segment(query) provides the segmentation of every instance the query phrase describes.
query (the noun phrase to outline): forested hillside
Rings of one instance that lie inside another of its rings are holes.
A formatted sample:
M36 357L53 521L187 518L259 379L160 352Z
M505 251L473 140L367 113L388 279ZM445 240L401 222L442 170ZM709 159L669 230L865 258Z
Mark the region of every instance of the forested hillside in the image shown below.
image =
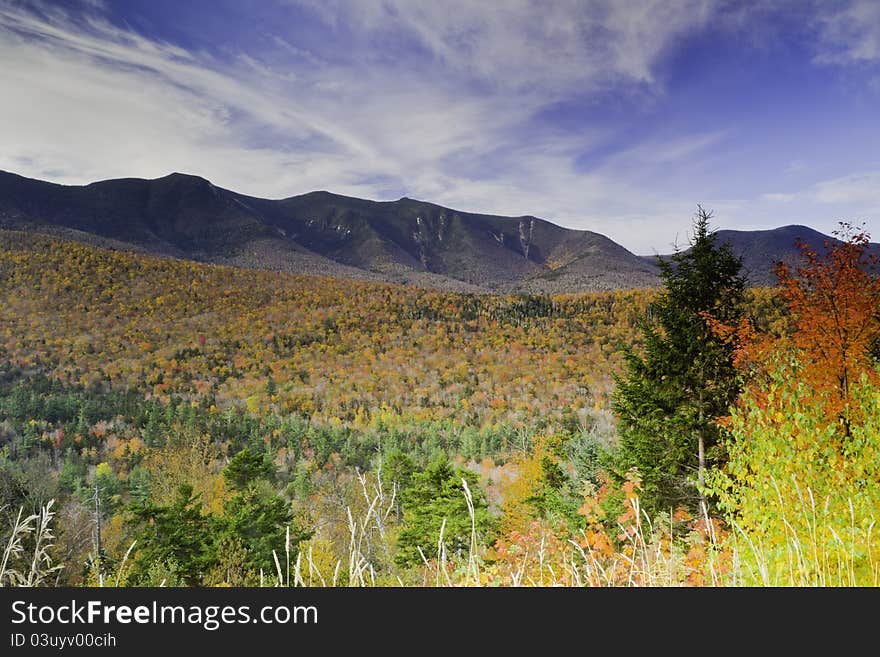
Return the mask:
M8 521L22 503L31 512L52 498L61 500L60 535L68 562L60 581L83 582L83 560L94 547L94 498L97 485L106 561L119 560L138 532L125 520L131 502L174 503L178 484L191 484L200 495L199 508L221 512L234 496L223 467L245 448L271 463L273 474L263 493L289 506L297 524L315 533L312 540L338 558L349 548L345 507L364 503L357 472L366 472L376 486L379 464L385 462L384 495L400 494L403 483L387 475L389 459L419 469L441 455L479 470L495 511L515 470L510 461L529 450L537 433L575 435L589 475L595 474L597 448L612 436L607 397L620 346L635 339L635 322L654 293L638 291L545 297L446 294L418 288L244 270L107 250L13 231L2 233L2 420L4 505ZM258 566L274 573L270 550Z
M737 369L738 402L716 424L722 428L705 482L685 467L677 485L697 492L702 504L666 505L649 487L651 462L630 469L612 411L616 376L624 378L670 329L658 322L677 297L669 291L687 267L667 270L669 288L551 296L496 296L438 292L414 287L239 269L101 248L6 230L0 234L0 501L3 511L4 583L138 585L673 584L878 582L877 541L870 530L878 467L876 360L876 279L841 256L824 269L825 292L859 300L845 317L864 331L848 348L846 396L834 398L834 383L808 376L814 369L830 370L808 338L820 330L802 323L813 286L799 287L799 273L783 270L784 289L745 289L737 326L697 309L683 311L705 340L720 340ZM807 524L777 523L788 508ZM661 364L638 375L663 381ZM812 384L813 404L795 388ZM763 516L751 489L763 495ZM797 550L816 548L812 561ZM839 535L853 521L847 544ZM660 425L648 423L638 441ZM813 254L815 270L825 256Z

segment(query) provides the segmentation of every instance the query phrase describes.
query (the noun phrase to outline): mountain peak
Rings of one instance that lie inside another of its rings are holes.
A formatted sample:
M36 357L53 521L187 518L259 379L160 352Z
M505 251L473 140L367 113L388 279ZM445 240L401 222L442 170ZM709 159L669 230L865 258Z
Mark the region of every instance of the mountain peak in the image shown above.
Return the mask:
M823 249L826 243L838 242L836 238L824 234L808 226L797 224L790 224L776 228L750 231L746 230L719 230L717 234L720 242L729 244L735 253L740 254L742 258L744 271L751 283L759 285L775 285L778 280L773 269L779 261L790 265L796 263L802 256L797 244L801 239L815 249ZM880 254L880 244L873 244L870 248L876 253Z
M170 182L189 182L193 183L213 185L208 179L198 175L175 171L161 177L153 179L153 182L167 181Z

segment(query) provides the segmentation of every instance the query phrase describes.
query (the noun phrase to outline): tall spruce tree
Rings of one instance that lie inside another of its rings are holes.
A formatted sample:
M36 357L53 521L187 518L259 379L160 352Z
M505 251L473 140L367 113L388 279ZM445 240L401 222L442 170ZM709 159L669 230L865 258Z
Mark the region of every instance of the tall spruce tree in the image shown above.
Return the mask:
M619 451L612 471L621 479L629 469L637 468L642 480L641 504L650 513L682 507L697 509L705 502L702 489L706 468L716 465L724 458L718 445L719 428L714 421L726 413L740 390L732 361L732 347L713 334L706 321L706 314L729 325L736 324L742 316L745 280L741 273L742 264L726 244L719 247L709 225L712 214L699 206L689 248L660 261L663 291L642 319L643 348L640 353L627 348L625 376L617 377L613 406L618 419Z

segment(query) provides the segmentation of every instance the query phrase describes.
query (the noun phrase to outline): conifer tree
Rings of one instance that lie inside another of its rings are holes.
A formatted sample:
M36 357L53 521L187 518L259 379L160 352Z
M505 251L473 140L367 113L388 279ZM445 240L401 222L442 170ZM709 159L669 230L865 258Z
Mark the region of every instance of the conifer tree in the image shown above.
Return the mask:
M657 300L651 304L642 322L643 347L640 353L627 347L625 375L617 378L613 407L618 419L619 451L612 470L614 475L622 480L628 470L636 467L641 477L642 507L651 513L683 507L698 509L705 500L702 490L706 468L718 464L723 458L718 447L719 429L715 422L718 417L726 415L739 390L737 375L732 362L733 347L714 335L707 322L708 317L735 326L741 317L745 285L741 260L733 255L729 245L716 245L716 235L708 228L712 213L698 206L690 248L684 251L676 250L669 260L660 259L661 277L664 289Z
M488 511L488 504L478 482L477 474L462 468L457 468L443 455L430 462L425 469L412 475L411 485L402 492L403 508L403 526L398 537L398 551L394 560L401 566L409 566L421 563L422 559L419 548L430 558L436 555L442 527L443 531L443 541L451 558L466 555L471 545L471 531L476 531L478 541L484 542L492 532L494 522ZM462 480L468 481L474 507L473 525L470 517Z

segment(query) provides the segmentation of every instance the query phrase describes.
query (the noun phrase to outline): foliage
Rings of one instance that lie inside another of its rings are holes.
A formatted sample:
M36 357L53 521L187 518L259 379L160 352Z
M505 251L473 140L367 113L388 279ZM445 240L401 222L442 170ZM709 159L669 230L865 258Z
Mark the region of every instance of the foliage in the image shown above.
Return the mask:
M664 265L666 289L571 295L482 296L228 268L105 250L28 234L0 231L0 426L0 507L6 504L3 542L20 537L9 563L26 577L39 544L41 583L112 585L666 585L879 583L871 509L876 503L877 373L870 361L880 340L867 256L828 265L821 252L814 257L820 276L788 270L792 289L742 291L735 263L698 229L695 247ZM727 520L671 508L674 495L695 502L696 429L728 410L715 402L732 394L731 354L748 384L730 419L709 425L706 460L715 467L710 482ZM20 521L55 499L52 540L37 539ZM627 373L615 401L629 410L620 418L625 458L618 458L609 398L622 365ZM669 502L657 502L664 474L675 480ZM835 361L846 365L847 396L843 390ZM740 298L754 320L740 325ZM828 338L839 324L850 342ZM742 342L745 325L755 340Z
M339 422L358 428L405 424L411 421L452 422L459 428L522 424L538 416L558 421L565 410L601 408L612 384L609 371L619 364L618 343L636 340L636 319L654 293L648 290L550 296L454 294L419 288L222 267L115 251L56 240L39 234L0 231L0 267L6 274L0 286L0 350L14 367L41 370L53 380L82 385L82 389L109 388L125 402L124 389L165 403L175 396L221 414L230 406L257 417L267 412L305 416L323 425ZM96 442L87 430L97 419L88 407L81 430L65 429L63 445L73 444L75 435L88 446ZM154 446L166 438L149 423L159 419L150 411L144 419L147 445Z
M845 224L839 234L845 241L827 245L823 254L801 244L802 264L794 268L779 266L782 297L791 309L792 328L789 333L756 332L748 323L727 334L737 342L737 362L750 380L729 418L723 419L730 462L712 474L712 484L730 521L736 525L747 545L743 550L756 583L776 583L768 573L779 573L784 565L798 574L795 584L877 584L878 573L874 564L880 553L880 543L872 532L880 499L880 375L871 356L872 343L880 333L880 276L875 268L879 261L867 254L868 236Z
M269 481L274 480L276 469L273 463L267 459L265 455L245 448L233 457L223 471L224 477L238 490L246 489L248 485L261 479Z
M228 537L243 547L246 565L255 573L261 568L267 571L273 571L273 552L279 554L283 553L285 542L285 529L290 527L292 520L290 504L276 495L266 485L252 484L232 497L227 503L223 515L214 531L218 540L222 541ZM291 533L294 548L300 541L309 538L310 534L295 527ZM293 556L297 555L294 549Z
M34 510L54 498L61 509L55 557L64 562L60 583L107 582L135 542L123 583L255 581L256 569L272 570L281 532L292 531L284 550L297 559L297 540L315 529L314 545L348 564L352 532L346 513L366 513L371 499L361 478L380 490L391 516L366 528L352 568L341 570L338 581L372 572L394 579L393 549L403 520L403 494L414 474L440 455L503 465L528 451L538 433L566 435L566 447L558 458L566 476L567 514L574 515L570 492L579 473L594 472L596 444L609 444L614 431L607 409L612 370L620 363L616 344L636 340L635 321L654 291L640 290L577 295L468 295L405 287L228 268L98 248L31 233L0 231L0 304L0 505ZM207 522L213 537L203 545L177 545L174 531L156 544L155 522L170 522L182 486L192 487L191 525ZM485 493L473 484L474 498L483 500ZM99 530L101 555L93 555ZM137 520L132 507L149 513ZM92 501L97 484L99 513ZM146 567L149 552L159 560Z
M592 483L588 476L579 471L577 457L587 458L583 445L579 445L574 457L570 457L569 447L573 441L559 434L536 436L532 450L517 456L513 462L516 474L515 478L503 488L500 517L501 529L504 533L531 531L536 521L546 521L546 526L555 528L564 537L570 529L574 529L580 524L577 513L584 489Z
M471 546L472 520L469 514L462 481L466 481L473 494L474 516L473 520L477 538L483 545L491 534L494 524L485 499L479 488L477 476L468 470L454 467L444 456L431 462L423 471L415 473L412 477L412 485L402 492L403 512L403 526L398 537L396 561L401 566L417 565L423 561L422 554L434 554L439 543L444 545L450 554L459 558L467 554Z
M836 404L836 391L816 391L810 384L805 365L782 357L768 374L770 382L747 390L727 423L729 462L710 476L710 483L741 539L740 552L750 571L745 583L760 584L827 585L877 585L876 563L880 563L880 539L874 528L880 503L880 388L865 374L850 385L849 395L854 417L858 417L845 428L842 423L827 421ZM795 582L785 576L788 571L798 573Z
M705 467L719 464L724 456L717 448L719 432L713 421L725 413L738 392L737 374L732 363L733 348L713 333L706 319L707 315L724 322L736 323L743 309L744 280L740 275L741 263L731 252L728 245L717 246L708 225L711 214L700 208L694 225L695 231L689 249L661 263L664 292L651 304L643 325L644 353L626 350L626 373L618 379L613 408L619 419L619 454L614 472L620 482L630 468L637 468L642 478L642 504L652 513L684 506L695 508L703 495L698 485Z
M834 390L837 410L842 413L850 401L850 388L862 372L874 377L876 373L870 366L872 344L880 337L880 256L869 253L869 235L844 222L835 234L843 240L826 245L824 255L802 243L800 247L803 264L793 269L781 264L778 269L782 295L795 319L795 329L791 337L792 343L805 367L804 374L810 377L809 382L816 390Z
M131 507L132 522L137 528L138 554L132 581L143 585L158 585L153 576L156 567L166 568L185 585L197 585L216 560L215 548L213 544L210 517L202 513L200 501L190 485L182 485L173 501L168 505L149 504Z

